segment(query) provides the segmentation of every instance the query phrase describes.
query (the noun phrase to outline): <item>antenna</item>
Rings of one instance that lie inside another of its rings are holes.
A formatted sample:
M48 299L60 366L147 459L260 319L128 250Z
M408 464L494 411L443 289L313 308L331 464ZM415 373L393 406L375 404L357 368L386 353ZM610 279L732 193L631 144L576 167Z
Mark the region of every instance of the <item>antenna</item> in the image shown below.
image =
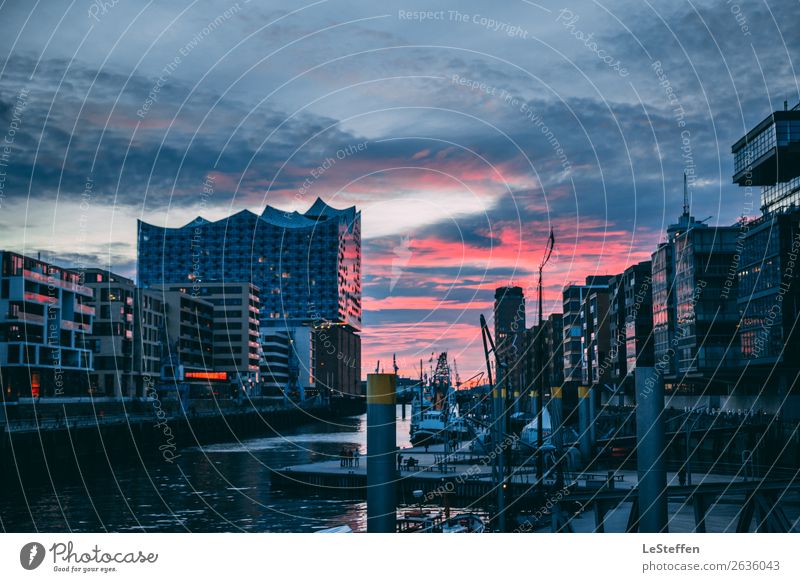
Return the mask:
M684 179L684 195L683 212L684 216L689 216L689 208L688 193L687 176L685 170L683 175Z

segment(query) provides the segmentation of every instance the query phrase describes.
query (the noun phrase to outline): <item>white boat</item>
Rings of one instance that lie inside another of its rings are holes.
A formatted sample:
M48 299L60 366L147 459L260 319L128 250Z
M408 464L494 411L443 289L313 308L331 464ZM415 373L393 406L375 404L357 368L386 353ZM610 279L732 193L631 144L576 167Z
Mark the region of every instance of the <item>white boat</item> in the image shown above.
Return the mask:
M318 530L314 533L353 533L352 528L348 525L343 525L333 527Z
M538 416L524 426L520 433L520 441L524 444L533 447L538 446L539 419ZM545 407L542 411L543 445L550 446L550 439L552 432L551 416Z
M458 416L451 416L447 421L444 411L431 409L422 413L422 417L419 421L412 423L411 441L414 446L444 442L447 439L466 440L470 435L469 428L465 419Z

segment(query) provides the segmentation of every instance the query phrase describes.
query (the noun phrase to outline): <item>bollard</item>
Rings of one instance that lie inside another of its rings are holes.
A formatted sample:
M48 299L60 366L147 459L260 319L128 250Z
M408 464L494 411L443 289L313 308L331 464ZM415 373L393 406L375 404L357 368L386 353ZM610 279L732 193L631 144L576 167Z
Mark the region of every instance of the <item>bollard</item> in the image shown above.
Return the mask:
M636 419L637 441L638 497L639 515L638 531L644 533L658 533L667 531L667 508L665 456L665 430L663 414L664 406L664 387L662 378L654 368L636 366L635 371Z
M591 392L589 388L585 386L578 386L578 393L579 433L579 446L582 459L584 464L588 464L591 460L593 455L592 430L590 425L592 421L591 416L591 404L590 402Z
M395 424L396 414L396 374L368 374L367 379L367 532L372 533L394 533L396 529L396 428Z

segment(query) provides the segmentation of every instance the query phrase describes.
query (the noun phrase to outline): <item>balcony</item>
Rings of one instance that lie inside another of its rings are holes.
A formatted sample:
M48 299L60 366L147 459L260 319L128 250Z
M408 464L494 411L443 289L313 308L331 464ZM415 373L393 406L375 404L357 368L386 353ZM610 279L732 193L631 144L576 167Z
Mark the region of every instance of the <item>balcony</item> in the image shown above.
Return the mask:
M57 277L50 276L23 268L22 274L24 278L48 285L52 285L68 291L71 291L85 296L91 298L93 297L93 291L88 287L68 281L63 280Z
M45 316L24 312L16 312L18 313L8 315L7 319L14 321L23 321L28 323L43 324L45 323Z
M53 304L57 302L57 297L44 295L36 293L30 292L24 292L24 300L31 302L48 305Z
M68 320L61 320L61 328L66 329L77 331L90 332L91 327L90 324L85 323L81 323Z
M75 302L74 307L75 312L88 315L95 315L95 308L89 305L84 304Z

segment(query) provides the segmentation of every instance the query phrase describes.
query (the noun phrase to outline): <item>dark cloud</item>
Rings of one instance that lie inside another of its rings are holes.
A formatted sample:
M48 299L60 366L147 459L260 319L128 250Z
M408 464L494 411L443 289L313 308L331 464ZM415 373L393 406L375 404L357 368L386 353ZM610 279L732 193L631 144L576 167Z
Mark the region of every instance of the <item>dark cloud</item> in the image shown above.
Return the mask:
M365 208L365 224L377 204L404 199L383 222L364 225L365 295L389 308L364 315L365 325L410 325L419 320L462 323L459 309L436 309L434 299L465 303L464 323L476 319L470 304L491 302L493 283L532 278L544 238L552 226L557 234L557 280L548 282L548 298L558 296L558 283L617 268L646 256L681 209L682 172L693 174L692 211L727 225L744 211L741 192L732 183L731 144L774 108L800 100L794 64L800 56L795 27L800 18L798 2L731 3L708 0L669 4L620 0L610 3L577 2L569 9L577 18L570 29L552 3L418 2L326 3L307 9L285 2L269 6L241 2L233 15L209 26L236 2L150 3L138 19L139 7L121 1L95 22L87 14L88 4L57 0L37 12L19 36L31 7L14 1L0 7L0 136L7 131L21 90L27 99L7 164L0 224L17 239L23 223L27 240L49 237L60 216L76 219L64 209L80 204L90 178L93 206L123 208L120 219L132 223L140 214L153 221L200 212L220 215L246 207L310 205L316 195ZM134 271L132 226L58 255L64 263L111 262L129 275ZM469 21L415 22L398 18L398 11L424 9L483 15L524 29L527 36L514 38ZM214 174L214 196L198 209L203 180ZM401 236L413 242L408 263L396 263ZM625 65L627 76L616 74L592 47ZM365 150L337 159L342 147L365 142ZM26 205L25 221L5 213L16 204ZM0 246L19 246L7 236ZM578 36L591 34L593 45Z

